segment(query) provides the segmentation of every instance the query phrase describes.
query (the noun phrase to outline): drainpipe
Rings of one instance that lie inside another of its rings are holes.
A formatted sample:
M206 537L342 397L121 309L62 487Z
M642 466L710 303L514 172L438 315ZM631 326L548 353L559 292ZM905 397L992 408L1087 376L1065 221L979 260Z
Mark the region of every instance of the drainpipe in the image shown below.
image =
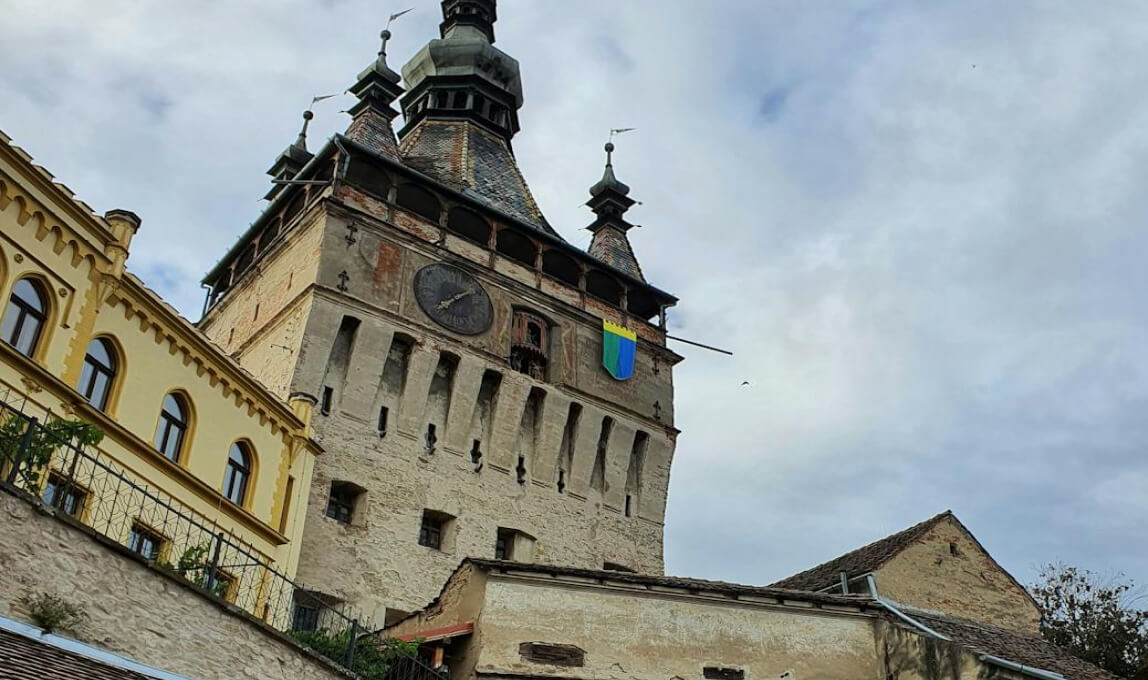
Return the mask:
M977 657L980 661L989 663L996 665L1027 675L1045 680L1064 680L1064 676L1060 674L1028 666L990 655L984 654Z
M879 596L876 586L874 575L870 572L866 577L871 599L909 625L931 637L944 641L951 642L950 638L935 631L905 614L893 605ZM1007 669L1042 680L1065 680L1064 676L1056 673L1024 665L994 656L986 654L978 655L978 660L1000 666Z
M871 573L866 575L866 579L870 595L873 600L890 612L906 623L929 636L944 641L951 641L951 639L931 629L905 614L891 604L880 597L877 591L874 575Z

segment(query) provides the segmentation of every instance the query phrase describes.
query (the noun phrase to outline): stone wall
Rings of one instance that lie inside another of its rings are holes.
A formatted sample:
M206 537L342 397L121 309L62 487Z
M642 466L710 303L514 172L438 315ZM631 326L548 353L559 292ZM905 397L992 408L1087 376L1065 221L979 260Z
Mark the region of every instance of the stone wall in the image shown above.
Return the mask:
M927 534L876 571L878 587L881 596L906 607L984 623L1034 636L1039 635L1040 610L1024 590L954 518L948 517L931 529Z
M534 539L531 554L514 558L600 569L607 563L647 573L661 573L663 520L674 446L672 368L677 359L645 323L634 379L623 383L610 380L601 365L601 316L583 294L568 287L555 297L554 282L523 266L496 266L501 257L364 195L351 210L335 201L319 202L277 249L255 265L263 277L286 284L241 283L209 315L204 326L222 342L237 328L232 344L246 367L281 391L330 396L330 413L316 419L316 436L327 452L317 460L299 576L308 586L349 602L381 624L388 610L410 611L426 604L465 556L493 557L499 528ZM419 267L456 257L466 261L492 298L496 316L490 331L473 338L450 334L425 317L414 298L412 280ZM551 321L553 340L548 380L539 381L513 371L508 364L513 310L525 307ZM352 483L359 491L351 523L340 523L326 516L333 483ZM429 510L449 516L443 548L437 550L418 545L422 515ZM435 425L433 452L427 445L428 425ZM290 385L283 385L284 366L292 368ZM253 323L255 304L267 322ZM378 428L385 407L386 435ZM355 328L349 341L339 330Z
M26 501L0 490L0 544L6 547L0 555L0 614L32 623L16 601L26 594L49 593L83 608L88 618L75 630L64 633L153 667L192 678L240 680L334 680L349 677L341 669L299 647L277 633L247 617L228 610L218 602L131 556L126 550L65 521L46 515Z

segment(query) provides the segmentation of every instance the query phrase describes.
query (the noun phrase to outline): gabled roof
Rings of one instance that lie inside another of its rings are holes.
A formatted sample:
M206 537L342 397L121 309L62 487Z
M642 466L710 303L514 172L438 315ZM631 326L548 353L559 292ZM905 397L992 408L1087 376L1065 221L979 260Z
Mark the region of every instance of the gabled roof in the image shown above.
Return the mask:
M1025 636L1016 632L975 623L915 613L913 618L976 654L987 654L1028 666L1061 674L1068 680L1116 680L1117 676L1072 655L1067 651L1040 638Z
M850 578L876 570L924 535L943 520L955 517L951 511L947 511L921 523L812 568L771 584L775 587L815 591L834 586L840 582L840 573L845 572Z

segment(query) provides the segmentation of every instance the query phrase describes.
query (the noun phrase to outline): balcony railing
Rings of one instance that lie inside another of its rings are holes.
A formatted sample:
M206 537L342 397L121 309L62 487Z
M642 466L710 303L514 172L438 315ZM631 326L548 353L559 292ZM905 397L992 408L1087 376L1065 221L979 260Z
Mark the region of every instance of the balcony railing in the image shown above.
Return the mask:
M25 396L9 391L0 393L0 486L119 543L144 560L198 588L207 595L226 602L369 680L439 680L441 675L418 658L415 646L379 640L372 625L344 604L299 585L276 570L271 559L227 529L130 471L97 445L102 435L91 425L65 420L35 406Z

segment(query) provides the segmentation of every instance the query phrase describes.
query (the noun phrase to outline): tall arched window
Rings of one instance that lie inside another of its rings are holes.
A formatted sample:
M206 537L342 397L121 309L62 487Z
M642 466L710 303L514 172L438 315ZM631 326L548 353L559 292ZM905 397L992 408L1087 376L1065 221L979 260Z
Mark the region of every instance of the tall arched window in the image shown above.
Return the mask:
M26 278L19 280L15 283L11 297L0 325L0 338L24 355L31 357L35 352L47 319L48 308L45 296L40 285Z
M164 399L154 442L155 448L168 459L178 463L183 449L189 427L189 410L185 401L180 395L172 393L167 395Z
M231 447L224 480L223 490L224 496L237 505L243 506L246 499L252 468L252 457L248 448L245 444L238 442Z
M97 338L90 343L84 361L79 383L77 389L86 400L97 409L102 411L106 410L117 371L117 362L114 350L111 344L107 339Z

